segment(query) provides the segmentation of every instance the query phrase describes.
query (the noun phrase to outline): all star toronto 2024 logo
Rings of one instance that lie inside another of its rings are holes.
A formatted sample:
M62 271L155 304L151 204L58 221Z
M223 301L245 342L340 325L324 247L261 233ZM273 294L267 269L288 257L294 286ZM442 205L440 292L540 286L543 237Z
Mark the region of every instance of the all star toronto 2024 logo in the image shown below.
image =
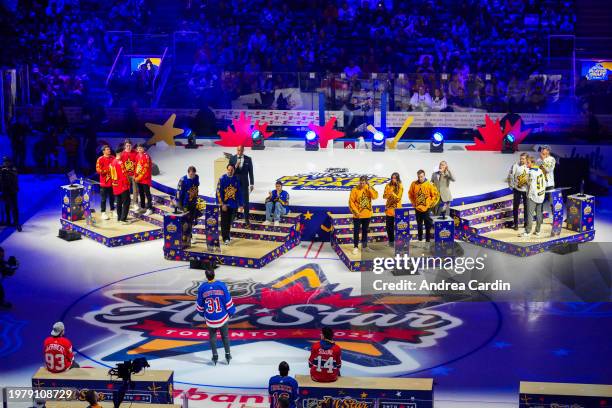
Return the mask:
M307 351L320 337L320 327L329 326L335 330L335 340L343 350L344 365L376 375L399 375L422 368L406 349L431 347L463 323L460 319L442 311L433 310L433 306L444 302L437 298L384 295L355 296L352 289L339 289L338 284L329 283L319 264L307 264L269 283L261 283L250 280L225 280L232 295L237 311L230 321L230 335L233 353L237 353L240 345L261 342L274 342ZM113 290L105 294L114 302L101 308L86 313L81 317L85 322L122 334L140 334L141 340L102 357L102 361L115 362L142 356L150 360L179 356L209 350L208 331L203 318L195 311L195 300L200 281L194 281L183 291L151 292Z

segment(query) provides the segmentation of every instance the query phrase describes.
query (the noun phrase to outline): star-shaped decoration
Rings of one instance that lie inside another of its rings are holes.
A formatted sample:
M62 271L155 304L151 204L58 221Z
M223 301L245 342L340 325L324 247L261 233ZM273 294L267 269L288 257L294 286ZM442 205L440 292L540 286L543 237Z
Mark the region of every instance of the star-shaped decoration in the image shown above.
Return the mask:
M493 345L494 348L499 349L503 349L507 348L511 346L511 344L503 341L498 341L500 342L495 342Z
M553 351L553 354L558 357L562 357L566 356L570 354L569 350L565 349L558 349Z
M402 396L402 392L401 391L397 391L399 392L395 392L397 393L395 394L397 397L401 397Z
M311 213L308 209L306 213L304 213L304 219L307 220L311 220L313 215L313 213Z
M360 394L361 398L366 398L368 395L365 391Z
M343 390L341 389L338 391L338 395L344 395L347 393Z
M323 148L327 148L328 142L341 137L344 136L344 132L339 131L334 129L337 119L336 117L332 117L322 126L314 125L314 123L311 123L307 126L310 130L314 131L319 138L319 145Z
M174 137L178 136L184 132L183 129L173 127L176 118L176 114L172 114L168 120L162 125L152 123L148 122L144 124L149 130L153 132L153 136L148 140L147 144L151 145L156 143L162 141L166 142L169 146L175 146Z

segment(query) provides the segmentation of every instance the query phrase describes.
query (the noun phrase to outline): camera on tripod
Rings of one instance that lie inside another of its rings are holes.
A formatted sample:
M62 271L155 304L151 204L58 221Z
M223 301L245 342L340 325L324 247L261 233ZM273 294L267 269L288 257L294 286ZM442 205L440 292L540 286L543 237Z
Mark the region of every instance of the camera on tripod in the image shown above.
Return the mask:
M125 361L122 363L117 363L116 367L109 370L108 374L112 377L117 377L123 381L123 383L117 394L114 394L113 399L114 407L118 408L125 399L125 395L129 388L133 389L135 385L131 378L132 374L137 374L145 368L151 367L145 358L137 358L137 359Z

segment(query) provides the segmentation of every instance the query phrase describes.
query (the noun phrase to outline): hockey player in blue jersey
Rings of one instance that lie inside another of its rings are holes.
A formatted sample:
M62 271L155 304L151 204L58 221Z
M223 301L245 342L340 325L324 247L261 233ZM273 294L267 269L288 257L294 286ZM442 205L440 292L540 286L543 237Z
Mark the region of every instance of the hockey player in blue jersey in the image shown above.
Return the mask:
M215 271L211 269L205 271L207 281L199 286L196 304L196 309L199 314L204 317L208 328L209 336L209 341L212 353L212 358L213 364L217 365L218 357L216 339L218 330L220 332L224 347L227 364L229 364L231 357L228 326L230 317L233 316L236 310L231 296L225 284L222 282L215 281Z
M187 174L180 179L178 185L176 192L176 205L178 209L188 213L188 231L191 236L190 240L192 244L195 243L192 232L193 228L197 223L197 219L203 214L197 209L197 204L199 192L199 177L194 166L188 166Z
M237 211L243 209L243 193L239 179L235 174L234 165L226 165L227 173L220 178L217 185L217 203L220 207L221 211L221 233L224 246L230 244L230 230Z
M298 398L298 384L296 380L288 375L289 371L289 366L287 362L283 361L279 365L279 375L276 375L270 378L268 388L270 399L270 408L281 408L280 399L286 399L289 403L289 408L296 408L296 402Z

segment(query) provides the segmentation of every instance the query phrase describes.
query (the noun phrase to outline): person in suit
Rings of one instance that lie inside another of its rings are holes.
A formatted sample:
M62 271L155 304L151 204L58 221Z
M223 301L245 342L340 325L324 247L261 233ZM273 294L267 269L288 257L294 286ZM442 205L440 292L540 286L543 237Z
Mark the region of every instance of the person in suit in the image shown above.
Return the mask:
M236 154L231 157L229 161L229 165L233 166L235 170L234 173L238 178L240 182L242 194L241 193L244 207L244 218L246 226L250 226L249 213L249 193L253 191L254 187L254 183L253 164L251 158L248 156L244 155L244 146L237 146Z

